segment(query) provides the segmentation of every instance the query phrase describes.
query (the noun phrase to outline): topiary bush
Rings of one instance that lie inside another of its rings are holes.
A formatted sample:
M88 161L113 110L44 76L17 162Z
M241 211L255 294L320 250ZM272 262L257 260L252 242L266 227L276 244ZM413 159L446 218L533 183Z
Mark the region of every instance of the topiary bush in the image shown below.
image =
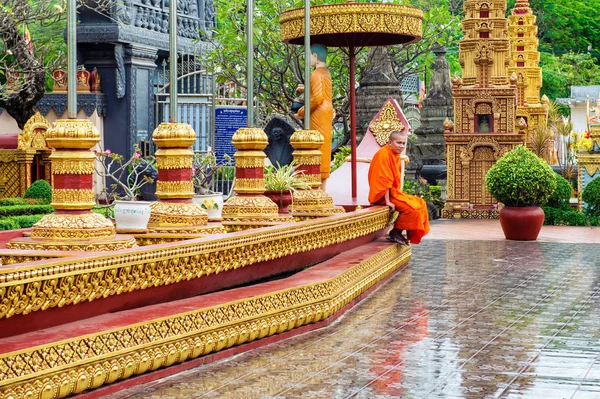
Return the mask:
M563 209L568 209L569 205L569 201L572 193L572 187L568 181L563 177L555 172L556 186L554 190L547 203L547 205L554 208Z
M37 180L25 191L24 198L40 199L46 204L50 204L52 201L52 188L48 182L44 180Z
M596 177L590 182L586 185L583 191L582 196L582 200L586 205L586 213L593 216L600 217L600 177Z
M545 215L544 225L569 226L596 226L600 225L600 218L585 215L573 209L561 209L545 206L543 208Z
M515 207L542 206L548 201L556 186L555 172L540 158L525 147L519 146L498 160L494 166L489 170L486 176L486 187L493 197L506 206Z

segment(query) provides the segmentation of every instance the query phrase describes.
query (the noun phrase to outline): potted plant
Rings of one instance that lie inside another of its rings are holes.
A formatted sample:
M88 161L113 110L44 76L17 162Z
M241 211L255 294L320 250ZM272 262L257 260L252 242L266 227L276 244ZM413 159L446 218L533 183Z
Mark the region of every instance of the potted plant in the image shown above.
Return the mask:
M486 176L486 186L491 195L504 205L500 212L500 222L506 238L512 240L536 240L544 220L544 212L540 207L548 201L556 186L556 180L554 176L554 172L546 162L538 157L525 147L519 146L498 160L494 166L489 170Z
M155 171L153 158L143 158L140 151L139 146L135 145L132 157L127 159L116 153L112 153L109 149L102 151L94 150L96 158L95 169L97 174L111 182L103 189L107 196L108 206L114 206L114 215L117 232L122 233L138 233L146 231L150 215L150 201L138 201L141 187L155 181L150 175Z
M233 174L233 160L229 155L225 154L222 161L218 160L209 147L208 152L195 154L193 158L193 174L192 179L196 195L193 197L192 201L198 204L207 212L209 221L221 221L223 202L223 193L212 189L219 178L226 181L232 181L234 177L227 174ZM230 177L230 179L225 178Z
M309 185L303 178L304 172L297 170L297 164L293 162L288 165L281 165L277 164L277 168L272 165L264 167L265 190L265 195L278 205L280 215L289 213L288 208L291 204L293 200L293 192L297 189L310 189Z

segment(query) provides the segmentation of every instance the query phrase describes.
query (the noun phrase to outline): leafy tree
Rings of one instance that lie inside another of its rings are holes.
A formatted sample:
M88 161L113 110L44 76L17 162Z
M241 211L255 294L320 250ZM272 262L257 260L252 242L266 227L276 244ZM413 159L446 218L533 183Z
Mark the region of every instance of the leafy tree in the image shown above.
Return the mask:
M543 52L541 54L541 62L543 78L543 85L541 93L547 95L550 99L570 97L570 86L575 85L600 85L600 65L595 62L590 53L577 53L569 52L558 56Z
M35 105L43 97L45 90L46 67L44 63L45 53L43 43L33 43L33 51L30 51L29 45L24 33L24 27L37 25L41 27L51 26L61 20L63 13L63 9L58 1L39 1L5 0L0 5L0 33L2 37L0 44L0 70L2 74L0 101L0 107L4 108L17 122L18 126L22 129L28 119L32 116ZM7 74L19 74L23 77L7 88Z
M264 116L274 113L287 115L301 124L289 107L295 95L293 90L304 81L304 66L303 47L288 45L281 42L279 23L279 17L283 11L303 7L303 0L256 0L256 7L254 31L255 49L254 79L255 95L262 107L260 114ZM217 11L219 24L213 38L216 47L209 57L211 64L223 81L232 81L245 88L246 54L245 32L246 16L246 0L222 0L218 5ZM399 79L408 74L425 71L424 65L432 62L434 55L430 52L434 46L443 45L449 47L454 53L453 57L457 58L457 41L460 34L460 19L449 12L443 0L438 7L429 6L425 15L422 41L414 44L394 46L391 51L395 64L395 71ZM333 89L334 105L337 115L341 116L348 113L348 56L340 49L330 49L328 64L334 85ZM357 81L369 69L368 51L364 50L357 55ZM346 3L346 0L312 0L312 5L339 3ZM412 1L394 0L388 2L411 5Z

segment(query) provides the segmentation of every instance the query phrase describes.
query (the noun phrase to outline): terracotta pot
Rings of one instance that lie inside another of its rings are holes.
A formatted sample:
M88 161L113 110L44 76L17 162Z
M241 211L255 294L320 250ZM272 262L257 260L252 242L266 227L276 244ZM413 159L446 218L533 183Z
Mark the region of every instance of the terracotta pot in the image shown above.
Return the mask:
M513 240L536 240L544 222L545 214L541 207L510 207L504 206L500 212L500 222L506 239Z
M293 198L291 190L286 190L282 191L276 190L269 190L265 191L264 195L273 201L278 206L279 210L279 214L289 214L288 208L290 204L291 205Z

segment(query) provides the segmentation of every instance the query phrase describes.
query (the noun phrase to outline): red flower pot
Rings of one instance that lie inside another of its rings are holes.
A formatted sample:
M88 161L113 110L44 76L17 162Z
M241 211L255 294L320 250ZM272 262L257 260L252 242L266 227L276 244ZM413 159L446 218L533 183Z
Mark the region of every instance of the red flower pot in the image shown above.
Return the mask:
M273 201L279 207L278 214L288 214L289 212L288 208L290 204L291 205L293 198L291 190L286 190L282 191L276 190L269 190L264 192L264 195Z
M545 218L544 211L539 207L510 207L504 206L500 212L500 223L506 239L513 240L536 240L541 229Z

